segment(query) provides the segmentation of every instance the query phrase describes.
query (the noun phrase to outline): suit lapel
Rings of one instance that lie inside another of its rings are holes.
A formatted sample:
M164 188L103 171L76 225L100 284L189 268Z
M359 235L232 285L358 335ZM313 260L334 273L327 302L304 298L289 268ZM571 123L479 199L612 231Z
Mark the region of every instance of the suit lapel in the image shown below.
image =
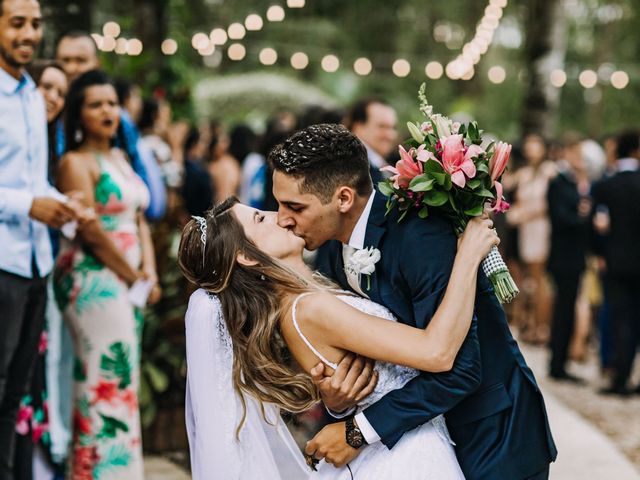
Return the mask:
M386 211L386 198L378 192L376 192L367 224L364 243L364 248L370 248L379 249L381 240L386 231L385 225L386 221L385 215ZM380 303L380 299L377 270L370 277L370 289L367 289L368 281L366 275L361 275L360 280L360 286L363 292L367 294L371 300ZM378 263L380 265L381 259Z
M344 262L343 258L342 245L340 241L335 241L336 254L334 256L334 278L343 289L347 290L351 290L344 269Z

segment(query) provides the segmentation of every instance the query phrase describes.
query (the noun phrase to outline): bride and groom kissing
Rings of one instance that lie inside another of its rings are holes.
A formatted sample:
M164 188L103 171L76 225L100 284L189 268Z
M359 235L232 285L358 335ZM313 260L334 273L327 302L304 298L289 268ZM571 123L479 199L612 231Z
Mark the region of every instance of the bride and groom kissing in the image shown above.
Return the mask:
M509 329L503 310L479 264L498 240L489 218L482 216L472 220L458 240L447 221L434 215L424 219L409 214L401 223L397 211L387 212L385 197L373 189L365 147L356 137L339 125L314 125L296 133L270 153L274 191L280 207L278 213L258 211L230 199L188 223L183 231L178 262L187 279L200 288L191 297L186 317L188 376L186 407L193 477L197 479L422 479L546 479L557 454L549 426L542 394ZM321 400L338 421L325 427L304 447L308 468L278 412L304 412ZM304 248L315 250L327 241L329 279L308 268L302 258Z

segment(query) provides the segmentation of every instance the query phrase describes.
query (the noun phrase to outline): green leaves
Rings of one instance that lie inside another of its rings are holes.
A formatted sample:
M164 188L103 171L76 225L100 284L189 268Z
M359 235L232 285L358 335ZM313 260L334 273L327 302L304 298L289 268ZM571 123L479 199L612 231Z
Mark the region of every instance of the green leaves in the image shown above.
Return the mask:
M392 195L393 193L393 189L390 184L386 181L382 181L378 183L378 190L384 195L388 197Z
M441 164L437 161L433 160L429 159L431 160L427 160L424 164L424 170L425 174L441 173L445 173L445 171Z
M74 381L79 382L84 382L87 378L85 365L82 362L80 358L74 356L73 373L73 377Z
M120 379L118 387L120 389L124 389L131 384L131 376L132 368L130 360L130 350L128 345L121 342L114 342L109 349L113 356L109 356L104 354L101 357L100 368L107 379Z
M168 387L169 383L169 378L167 374L150 362L145 362L143 366L143 372L148 378L150 384L155 392L161 393L165 391Z
M492 192L485 188L482 188L482 189L474 193L482 197L491 198L495 198L495 196Z
M464 211L465 214L471 217L475 217L480 215L482 214L484 210L484 206L481 204L468 209Z
M124 432L129 432L129 428L127 424L115 418L99 413L99 414L103 421L102 429L97 436L98 439L107 438L112 439L116 437L118 429Z
M478 145L481 141L480 132L478 129L477 124L476 122L472 122L468 124L467 129L468 138L470 139L472 143L478 143Z
M132 458L132 454L125 444L115 444L110 447L106 453L101 457L99 462L94 467L93 472L93 478L100 480L104 475L109 474L118 467L125 467L129 465Z
M427 192L433 188L434 179L428 179L427 175L423 174L414 178L410 183L409 187L411 191L418 192Z
M434 172L431 174L438 184L445 187L447 190L451 188L451 183L450 178L446 173L442 173ZM449 180L448 182L446 181ZM447 187L448 184L448 189Z
M449 196L446 191L434 190L427 193L422 201L427 205L436 207L441 206L448 202Z

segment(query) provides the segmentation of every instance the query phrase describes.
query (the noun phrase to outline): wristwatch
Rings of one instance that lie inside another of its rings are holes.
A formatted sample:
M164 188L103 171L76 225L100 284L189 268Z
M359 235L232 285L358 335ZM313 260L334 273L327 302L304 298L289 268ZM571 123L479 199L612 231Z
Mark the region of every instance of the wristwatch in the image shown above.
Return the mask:
M367 444L367 443L362 432L354 421L354 417L349 417L346 421L346 440L347 444L353 448L358 449Z

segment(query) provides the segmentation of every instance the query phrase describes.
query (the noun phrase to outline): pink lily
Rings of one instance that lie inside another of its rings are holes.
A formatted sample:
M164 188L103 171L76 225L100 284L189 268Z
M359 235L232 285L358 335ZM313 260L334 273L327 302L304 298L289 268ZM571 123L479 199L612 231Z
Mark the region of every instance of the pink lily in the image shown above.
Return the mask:
M499 213L505 212L510 208L510 204L503 199L503 187L500 182L496 181L494 184L496 188L496 199L492 202L492 206L491 211Z
M421 131L424 133L432 133L433 131L433 127L431 123L432 122L423 122L421 125Z
M442 162L440 162L446 172L450 174L452 182L461 188L465 186L467 178L472 179L476 174L476 168L472 158L477 156L483 152L482 148L476 145L471 145L465 152L465 148L462 135L456 134L442 139Z
M418 148L415 153L416 157L416 159L424 163L428 160L433 160L437 161L437 159L431 151L427 150L425 145L421 144Z
M503 173L507 165L513 145L502 142L498 142L495 146L493 155L489 162L489 172L493 182L497 181Z
M391 178L394 182L394 187L407 189L412 179L423 173L423 168L422 163L414 160L413 155L414 151L410 150L408 153L400 144L399 149L401 159L397 162L395 167L389 166L382 168L381 171L387 171L393 174Z

